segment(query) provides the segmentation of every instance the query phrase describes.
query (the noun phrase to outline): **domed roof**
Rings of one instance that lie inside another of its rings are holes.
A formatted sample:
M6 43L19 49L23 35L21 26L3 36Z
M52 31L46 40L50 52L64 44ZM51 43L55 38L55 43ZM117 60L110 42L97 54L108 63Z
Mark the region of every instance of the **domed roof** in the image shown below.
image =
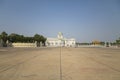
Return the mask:
M59 38L57 39L63 39L63 35L62 32L59 32L57 37Z

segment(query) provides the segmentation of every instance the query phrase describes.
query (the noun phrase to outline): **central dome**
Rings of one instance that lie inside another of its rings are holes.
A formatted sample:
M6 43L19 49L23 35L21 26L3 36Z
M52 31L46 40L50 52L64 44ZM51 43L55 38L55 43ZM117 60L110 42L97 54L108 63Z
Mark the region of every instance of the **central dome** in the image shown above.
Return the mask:
M60 39L63 39L63 35L62 32L59 32L57 36L59 40Z

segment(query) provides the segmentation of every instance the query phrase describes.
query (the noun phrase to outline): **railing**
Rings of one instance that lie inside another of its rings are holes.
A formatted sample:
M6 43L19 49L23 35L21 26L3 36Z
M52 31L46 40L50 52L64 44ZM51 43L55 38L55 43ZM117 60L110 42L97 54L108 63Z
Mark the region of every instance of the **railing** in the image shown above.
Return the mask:
M12 46L15 47L37 47L37 44L35 43L12 43Z

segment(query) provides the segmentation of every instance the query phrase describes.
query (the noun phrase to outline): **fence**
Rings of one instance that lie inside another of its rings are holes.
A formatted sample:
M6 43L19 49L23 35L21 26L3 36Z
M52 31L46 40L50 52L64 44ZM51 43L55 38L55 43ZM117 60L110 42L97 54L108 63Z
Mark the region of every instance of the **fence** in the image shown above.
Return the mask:
M12 47L37 47L37 44L35 43L12 43Z

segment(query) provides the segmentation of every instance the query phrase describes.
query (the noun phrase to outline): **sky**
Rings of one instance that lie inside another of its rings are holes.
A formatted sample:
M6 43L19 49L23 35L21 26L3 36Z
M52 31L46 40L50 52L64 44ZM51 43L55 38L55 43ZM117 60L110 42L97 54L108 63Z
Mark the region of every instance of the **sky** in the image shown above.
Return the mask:
M104 41L114 41L120 37L120 0L0 0L0 33L4 31L8 33L8 34L15 33L27 36L33 36L37 33L42 35L46 37L57 37L58 32L62 32L65 38L75 38L77 42L90 42L95 40Z

